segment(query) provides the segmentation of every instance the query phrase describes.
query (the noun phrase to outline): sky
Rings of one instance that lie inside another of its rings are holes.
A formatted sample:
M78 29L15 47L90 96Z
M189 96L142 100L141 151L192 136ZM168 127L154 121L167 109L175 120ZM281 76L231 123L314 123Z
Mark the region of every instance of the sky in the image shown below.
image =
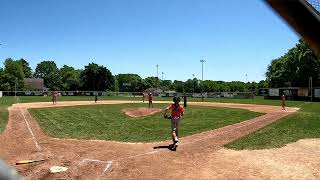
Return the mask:
M66 64L79 69L92 62L105 66L114 74L125 73L137 73L143 78L150 76L157 76L157 64L159 65L158 72L160 78L168 79L175 80L186 80L192 78L192 73L197 78L201 79L201 59L207 60L204 64L204 79L230 81L257 81L264 80L266 69L271 60L281 56L298 42L299 36L277 15L261 0L247 0L243 1L235 0L131 0L29 0L0 0L0 67L6 58L18 59L25 58L34 70L38 62L45 60L54 60L59 68Z

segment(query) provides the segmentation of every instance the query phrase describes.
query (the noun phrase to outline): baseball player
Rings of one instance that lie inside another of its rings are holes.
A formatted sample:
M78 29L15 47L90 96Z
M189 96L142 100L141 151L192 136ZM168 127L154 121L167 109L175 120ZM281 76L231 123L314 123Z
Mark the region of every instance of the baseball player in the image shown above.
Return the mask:
M152 103L153 99L152 92L149 92L148 96L149 104L149 108L151 108L152 107L153 109L153 101Z
M95 95L95 103L97 103L98 99L98 95L96 93Z
M285 96L284 93L281 97L282 105L282 110L285 110L285 104L286 98L285 100Z
M180 123L181 118L184 114L184 110L183 106L179 104L180 100L180 97L174 97L173 100L174 103L169 105L164 111L164 117L168 119L171 119L171 126L172 130L171 133L173 142L171 150L176 151L176 149L178 145L178 134ZM167 113L170 109L171 111L171 116L168 116Z
M52 100L54 106L57 102L57 93L58 92L54 91L52 93Z

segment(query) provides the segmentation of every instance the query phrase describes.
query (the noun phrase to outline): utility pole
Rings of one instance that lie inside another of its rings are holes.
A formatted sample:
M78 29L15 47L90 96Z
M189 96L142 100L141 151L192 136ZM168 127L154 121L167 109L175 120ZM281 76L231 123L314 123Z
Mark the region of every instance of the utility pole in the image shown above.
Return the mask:
M162 81L164 80L163 76L164 78L164 72L162 72Z
M247 74L245 74L246 78L246 84L248 82L247 79Z
M201 59L200 61L202 64L202 94L201 92L202 96L202 103L204 101L203 92L203 66L204 62L207 62L205 60Z

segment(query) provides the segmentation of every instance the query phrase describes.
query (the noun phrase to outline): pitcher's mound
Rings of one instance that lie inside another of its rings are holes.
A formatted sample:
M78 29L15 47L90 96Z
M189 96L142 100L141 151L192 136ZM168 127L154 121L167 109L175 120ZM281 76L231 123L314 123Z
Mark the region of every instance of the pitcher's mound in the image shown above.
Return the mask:
M147 108L128 108L121 110L126 113L125 114L131 117L144 117L149 116L161 111L161 109L155 108L149 108L151 109Z

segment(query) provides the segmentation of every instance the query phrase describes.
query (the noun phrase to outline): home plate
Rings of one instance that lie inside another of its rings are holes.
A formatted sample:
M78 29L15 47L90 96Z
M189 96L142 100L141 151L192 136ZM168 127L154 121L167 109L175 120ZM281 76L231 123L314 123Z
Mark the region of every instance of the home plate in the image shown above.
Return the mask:
M50 168L50 172L53 173L57 173L64 172L68 170L68 168L59 166L53 166Z

